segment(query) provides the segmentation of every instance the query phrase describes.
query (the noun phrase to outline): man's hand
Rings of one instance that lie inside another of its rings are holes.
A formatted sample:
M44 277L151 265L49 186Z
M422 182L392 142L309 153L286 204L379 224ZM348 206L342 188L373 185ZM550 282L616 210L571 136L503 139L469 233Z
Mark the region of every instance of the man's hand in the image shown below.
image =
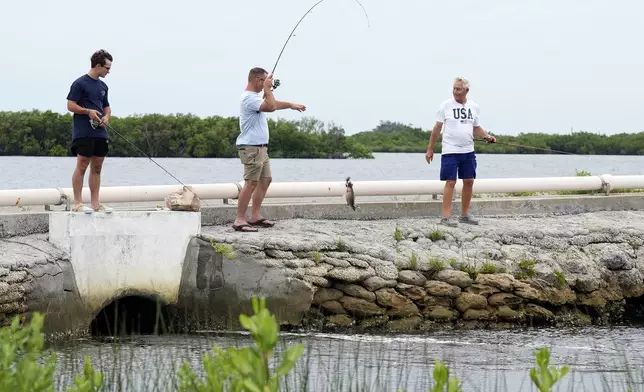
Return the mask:
M109 124L110 116L111 115L107 114L101 118L99 125L103 127L104 127Z
M290 109L295 110L301 112L302 112L306 110L306 106L301 104L291 103L290 108Z
M264 81L264 89L269 91L272 89L273 83L273 75L271 72Z
M434 149L432 148L428 148L426 154L426 160L428 164L433 160L434 154Z
M98 123L102 122L101 121L101 117L99 116L99 112L96 110L90 109L88 113L89 118L94 121Z
M494 136L488 135L487 134L486 140L490 143L494 143L496 142L496 138Z

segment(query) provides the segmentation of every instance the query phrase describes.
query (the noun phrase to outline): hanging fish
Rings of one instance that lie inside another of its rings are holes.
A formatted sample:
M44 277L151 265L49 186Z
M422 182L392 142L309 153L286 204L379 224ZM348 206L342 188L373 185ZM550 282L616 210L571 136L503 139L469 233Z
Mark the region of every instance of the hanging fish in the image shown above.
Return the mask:
M350 177L347 177L346 180L345 187L346 185L345 198L347 205L351 207L354 211L360 208L355 205L355 196L352 182L350 181Z

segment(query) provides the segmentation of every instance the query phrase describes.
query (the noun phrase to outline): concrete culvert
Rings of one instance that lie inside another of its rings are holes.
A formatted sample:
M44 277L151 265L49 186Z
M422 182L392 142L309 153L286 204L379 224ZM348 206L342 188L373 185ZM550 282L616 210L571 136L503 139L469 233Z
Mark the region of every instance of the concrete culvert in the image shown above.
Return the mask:
M167 307L162 303L154 299L146 297L133 295L119 298L110 303L106 306L95 316L90 325L90 332L92 336L111 336L145 334L161 334L167 332L168 318L168 314Z

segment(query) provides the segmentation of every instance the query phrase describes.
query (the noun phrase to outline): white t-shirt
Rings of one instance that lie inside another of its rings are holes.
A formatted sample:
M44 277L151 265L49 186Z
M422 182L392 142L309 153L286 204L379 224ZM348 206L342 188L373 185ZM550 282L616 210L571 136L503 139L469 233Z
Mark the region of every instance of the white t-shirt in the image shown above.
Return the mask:
M442 134L442 150L441 154L456 153L468 153L474 151L474 143L473 128L480 125L480 121L479 117L480 111L478 104L468 99L465 104L458 103L455 99L451 98L442 102L438 110L436 120L443 123Z
M268 121L264 112L259 111L263 100L259 93L248 91L244 91L241 95L239 123L241 133L236 140L236 145L241 145L245 144L250 145L267 144L269 140L269 136Z

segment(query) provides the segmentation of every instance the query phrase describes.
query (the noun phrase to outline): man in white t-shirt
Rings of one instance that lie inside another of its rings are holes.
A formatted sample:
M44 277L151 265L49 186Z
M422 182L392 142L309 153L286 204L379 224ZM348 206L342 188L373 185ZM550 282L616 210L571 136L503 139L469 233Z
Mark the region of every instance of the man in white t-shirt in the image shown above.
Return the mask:
M257 67L251 69L248 76L248 84L241 96L239 124L241 132L236 140L236 144L241 162L244 166L244 176L245 184L239 195L237 215L232 227L237 231L250 232L258 232L254 226L263 227L273 227L275 223L266 219L260 213L261 204L272 179L268 151L269 136L268 121L264 112L286 109L293 109L301 112L307 110L304 105L275 100L272 90L273 84L273 76L263 69ZM250 218L246 221L246 211L252 196L252 208ZM264 99L260 95L263 89Z
M496 142L495 137L488 134L480 125L480 110L478 104L466 98L469 91L469 80L458 76L453 83L453 98L443 101L440 106L437 113L436 122L432 131L426 155L426 159L429 164L433 160L435 144L442 129L442 142L440 180L446 182L444 189L442 208L442 217L440 223L449 226L455 227L456 223L451 220L451 209L453 198L453 193L457 177L463 180L461 216L458 220L463 223L478 224L476 220L469 215L469 210L477 165L474 149L474 134L490 142Z

